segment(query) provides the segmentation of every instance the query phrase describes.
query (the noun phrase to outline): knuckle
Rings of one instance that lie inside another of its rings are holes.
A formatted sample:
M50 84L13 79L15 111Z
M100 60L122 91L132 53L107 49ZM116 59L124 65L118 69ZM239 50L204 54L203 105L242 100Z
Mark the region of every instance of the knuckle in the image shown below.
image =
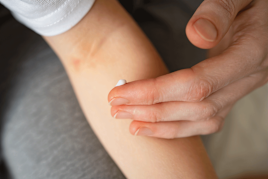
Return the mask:
M187 95L188 101L201 101L205 98L209 96L212 92L213 87L212 86L212 82L211 84L208 80L200 79L196 83L195 81L191 87L190 85L189 91Z
M216 115L218 111L218 109L213 103L209 102L205 102L203 103L202 104L200 109L200 113L201 115L199 116L201 119L208 120Z
M219 132L222 128L222 126L220 120L212 119L211 122L210 120L208 124L207 122L207 125L205 129L203 134L205 134L205 135L214 133Z
M254 68L266 66L265 61L267 54L267 50L262 42L257 36L260 33L255 30L249 29L249 28L253 28L251 25L250 27L246 29L240 30L239 28L237 32L236 31L233 37L234 39L233 47L239 47L244 53L242 54L244 59L244 63L245 63L249 65L249 68L254 69L251 67L255 67ZM256 29L258 29L259 28L254 28Z
M251 42L251 46L250 48L252 49L248 49L248 50L250 54L251 59L257 62L260 62L255 64L257 65L261 65L259 64L262 63L264 58L266 55L266 50L264 50L263 44L260 43L260 41L256 41L254 37L250 37L249 40Z
M211 124L208 126L207 127L204 134L206 135L209 134L215 133L219 131L220 127L220 126L215 124L213 125Z
M160 121L160 120L157 114L152 111L148 112L147 116L150 121L151 122L155 123Z
M164 121L163 117L163 113L165 113L162 108L162 106L161 108L162 104L157 104L149 110L148 109L147 117L151 120L149 121L155 123L159 122Z
M235 16L235 5L234 0L218 0L219 5L224 9L227 14L228 18L231 18Z

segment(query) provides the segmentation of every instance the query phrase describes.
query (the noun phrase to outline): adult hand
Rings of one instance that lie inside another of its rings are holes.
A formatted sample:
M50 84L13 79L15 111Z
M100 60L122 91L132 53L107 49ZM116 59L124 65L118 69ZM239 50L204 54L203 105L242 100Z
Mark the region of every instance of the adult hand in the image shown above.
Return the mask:
M116 87L109 93L108 100L112 106L111 113L116 119L134 119L129 128L132 134L149 136L163 138L176 138L189 136L210 134L219 131L223 125L224 119L235 103L235 102L255 89L265 84L268 80L268 59L267 55L268 47L268 0L206 0L200 6L190 20L186 28L186 33L189 39L195 46L206 49L210 49L213 56L188 69L181 70L162 76L155 78L131 82L122 86Z

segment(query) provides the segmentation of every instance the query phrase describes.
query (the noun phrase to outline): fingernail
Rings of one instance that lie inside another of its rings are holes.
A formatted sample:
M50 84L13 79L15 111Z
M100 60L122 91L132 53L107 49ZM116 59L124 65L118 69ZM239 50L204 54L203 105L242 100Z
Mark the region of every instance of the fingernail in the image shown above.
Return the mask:
M115 87L123 85L127 83L125 79L120 79L116 85Z
M127 104L129 101L127 99L121 98L114 98L108 103L112 106L119 105ZM115 87L123 85L127 83L125 79L120 79L117 83Z
M121 111L117 112L114 116L114 118L119 119L132 119L133 117L134 116L130 113L124 111Z
M129 103L129 100L122 98L115 98L111 100L110 103L111 106L122 105Z
M153 134L152 130L148 128L141 128L137 130L135 134L136 135L141 136L139 135L144 136L149 136Z
M205 40L211 42L215 41L217 37L217 30L215 26L210 21L206 19L201 19L197 20L194 24L194 27L198 34Z

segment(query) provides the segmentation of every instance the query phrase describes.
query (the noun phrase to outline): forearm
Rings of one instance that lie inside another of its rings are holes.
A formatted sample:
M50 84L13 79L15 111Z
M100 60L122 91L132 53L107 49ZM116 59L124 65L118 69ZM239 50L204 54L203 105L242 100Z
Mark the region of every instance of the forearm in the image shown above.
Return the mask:
M112 118L110 114L110 107L107 101L107 96L118 80L123 78L130 81L159 76L168 73L166 68L156 51L142 32L116 1L110 0L98 0L86 17L73 28L67 32L57 36L45 38L55 51L62 61L70 78L81 106L86 116L92 127L106 149L127 177L128 178L216 178L215 174L201 142L198 137L170 140L132 136L129 132L128 128L131 120L117 120Z

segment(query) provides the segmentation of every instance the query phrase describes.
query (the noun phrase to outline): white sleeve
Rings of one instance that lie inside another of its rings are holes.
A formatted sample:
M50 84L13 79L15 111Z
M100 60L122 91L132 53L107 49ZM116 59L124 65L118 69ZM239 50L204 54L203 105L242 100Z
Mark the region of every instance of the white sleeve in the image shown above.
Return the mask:
M95 0L0 0L0 2L10 10L15 18L22 23L34 31L41 35L47 36L51 36L59 34L64 32L70 29L82 19L91 8Z

